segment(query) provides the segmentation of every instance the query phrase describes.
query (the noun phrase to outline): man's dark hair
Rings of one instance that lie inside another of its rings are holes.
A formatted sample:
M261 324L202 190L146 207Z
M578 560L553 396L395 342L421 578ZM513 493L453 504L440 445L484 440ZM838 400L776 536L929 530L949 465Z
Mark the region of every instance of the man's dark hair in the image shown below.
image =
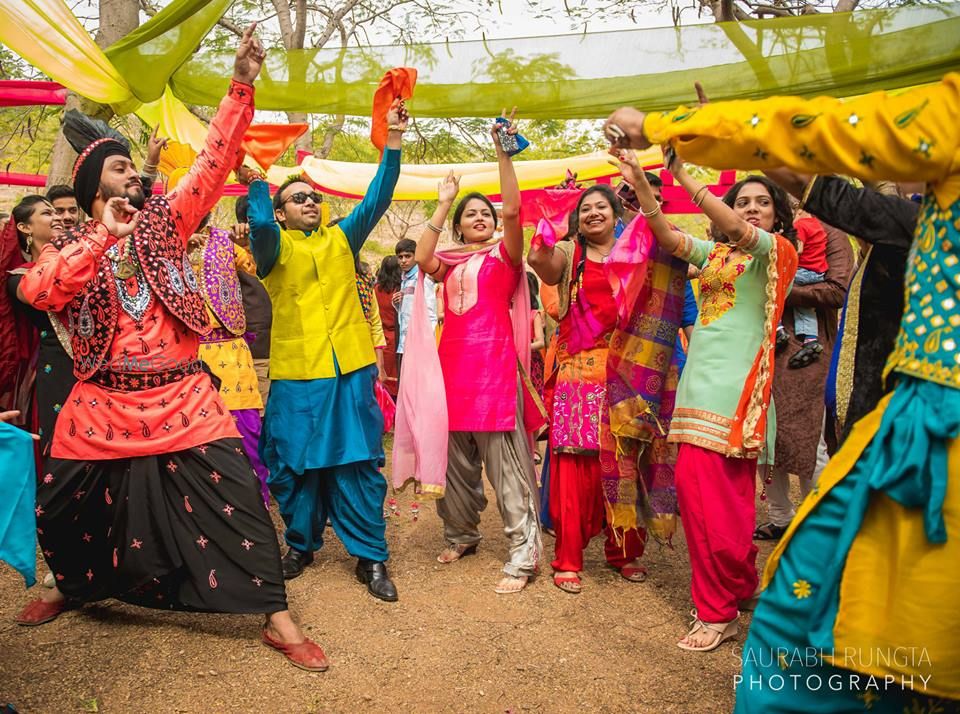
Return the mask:
M247 196L242 195L237 198L235 205L235 213L238 223L248 223L248 208L249 200Z
M659 175L654 173L645 171L644 174L649 184L653 187L663 187L663 182Z
M291 176L284 181L279 187L273 197L273 206L274 210L279 210L282 206L282 201L281 197L285 189L296 183L305 183L309 186L309 182L299 176Z
M61 184L59 185L55 185L49 188L46 194L46 199L52 203L54 201L63 198L72 198L76 199L76 195L72 186Z
M417 245L415 241L411 239L405 238L398 241L395 247L395 255L398 255L402 253L415 253Z

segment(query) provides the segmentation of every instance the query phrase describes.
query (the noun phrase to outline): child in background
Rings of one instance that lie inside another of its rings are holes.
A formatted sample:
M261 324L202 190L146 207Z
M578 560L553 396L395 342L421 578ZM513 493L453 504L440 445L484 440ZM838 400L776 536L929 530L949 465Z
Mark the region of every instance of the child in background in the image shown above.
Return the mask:
M794 225L797 235L799 251L799 264L794 281L794 285L809 285L822 282L829 266L826 255L827 241L826 231L815 217L798 208L795 214ZM788 366L795 369L805 367L818 360L823 351L818 339L819 333L819 324L814 308L794 306L793 310L794 318L794 332L802 347L788 360ZM778 327L776 345L779 352L789 343L789 336L781 323Z

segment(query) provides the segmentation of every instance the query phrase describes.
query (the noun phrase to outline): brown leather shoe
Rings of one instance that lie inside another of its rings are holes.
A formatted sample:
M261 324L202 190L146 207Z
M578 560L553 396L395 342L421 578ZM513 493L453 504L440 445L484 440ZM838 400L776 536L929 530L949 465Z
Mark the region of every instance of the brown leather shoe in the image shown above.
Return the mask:
M18 625L27 626L38 626L49 622L57 618L66 608L67 604L66 600L62 600L55 602L47 602L39 598L28 603L20 613L16 616L15 621Z
M262 634L262 642L266 645L283 653L291 664L297 667L308 671L321 672L325 671L330 667L325 654L321 647L306 637L303 642L295 644L288 644L275 640L269 636L265 629Z

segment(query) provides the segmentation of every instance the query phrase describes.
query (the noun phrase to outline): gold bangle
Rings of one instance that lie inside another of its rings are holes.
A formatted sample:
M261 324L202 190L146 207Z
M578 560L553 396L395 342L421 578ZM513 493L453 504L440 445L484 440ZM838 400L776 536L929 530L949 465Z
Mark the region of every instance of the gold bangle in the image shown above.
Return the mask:
M704 185L694 194L693 202L698 208L702 206L703 201L705 200L706 196L702 196L703 192L708 192L709 190L708 186Z
M646 218L651 218L656 216L662 213L662 209L660 204L658 203L655 208L648 212L644 210L640 205L640 210L642 215Z
M388 131L394 131L402 133L406 130L399 125L389 125L388 127Z
M426 224L427 228L432 231L438 234L438 235L442 233L442 229L432 224L431 222L427 221Z

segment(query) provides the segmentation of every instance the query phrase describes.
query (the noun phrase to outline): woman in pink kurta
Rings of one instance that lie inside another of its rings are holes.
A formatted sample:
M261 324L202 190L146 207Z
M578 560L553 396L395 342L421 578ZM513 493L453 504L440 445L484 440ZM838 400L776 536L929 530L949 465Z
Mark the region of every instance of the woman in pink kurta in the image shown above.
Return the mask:
M461 270L469 270L469 262L446 272L444 283L446 312L443 332L438 349L444 379L450 431L509 432L515 428L517 395L517 357L513 342L513 328L510 315L511 302L522 274L522 267L512 263L503 242L482 258L477 277L477 302L469 310L461 311L462 293L458 278Z
M484 470L497 495L497 503L510 544L509 557L495 591L502 594L519 592L538 568L541 548L535 480L528 430L532 421L523 409L523 371L529 367L529 295L522 268L523 236L519 215L520 193L511 159L500 146L495 124L492 130L498 158L503 202L503 240L494 239L498 216L488 197L473 192L459 202L451 222L455 238L462 246L451 251L435 251L442 226L460 189L452 172L439 187L439 203L417 247L416 255L421 271L444 285L445 324L438 350L445 394L447 436L445 484L434 487L433 493L443 496L437 503L447 545L437 560L449 564L474 551L482 537L479 531L480 514L487 505L482 479ZM407 412L399 416L397 441L402 454L405 443L424 443L417 432L407 442L404 425L409 422L413 433L431 417L423 412L433 406L403 393L421 381L407 378L407 371L427 369L430 361L414 359L406 351L399 403ZM417 452L417 479L426 492L430 490L421 478L426 457Z

